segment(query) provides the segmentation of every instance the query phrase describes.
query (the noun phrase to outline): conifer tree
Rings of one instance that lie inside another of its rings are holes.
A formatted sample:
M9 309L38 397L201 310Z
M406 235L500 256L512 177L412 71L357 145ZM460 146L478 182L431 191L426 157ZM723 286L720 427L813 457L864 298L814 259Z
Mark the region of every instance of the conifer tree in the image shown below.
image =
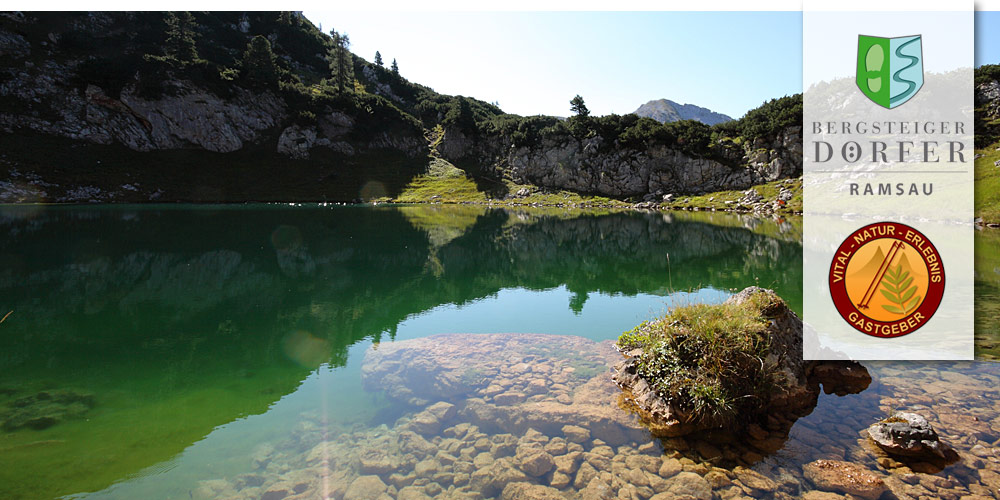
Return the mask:
M570 102L571 106L571 110L579 116L585 117L590 115L589 110L585 104L584 100L581 95L576 95Z
M352 92L354 87L353 60L353 55L349 50L350 43L348 35L339 33L335 30L331 30L331 35L333 39L333 44L329 52L328 59L334 85L340 93Z
M374 59L374 63L381 67L384 66L383 60L381 55L379 51L376 51L375 57Z
M194 62L198 57L195 39L195 31L196 23L193 16L187 11L175 13L167 12L165 20L167 27L166 33L165 50L166 55L173 58L182 63Z
M474 130L476 125L473 111L469 102L464 96L455 96L450 103L449 109L444 118L444 124L458 127L464 131L470 131Z
M289 11L281 11L278 16L277 22L280 24L290 26L297 26L299 23L299 18Z
M399 71L397 63L395 58L394 58L391 66L391 70L393 73L398 75Z
M272 88L278 83L278 69L275 62L276 57L272 50L270 42L263 36L257 34L248 44L242 59L242 74L248 83L252 86L260 88Z

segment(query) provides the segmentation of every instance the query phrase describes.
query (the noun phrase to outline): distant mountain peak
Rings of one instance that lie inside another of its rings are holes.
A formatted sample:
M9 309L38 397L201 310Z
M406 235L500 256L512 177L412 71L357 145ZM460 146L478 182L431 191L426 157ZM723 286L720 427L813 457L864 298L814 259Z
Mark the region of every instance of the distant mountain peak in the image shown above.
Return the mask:
M639 116L651 118L661 122L671 122L690 119L699 121L708 125L712 125L733 120L731 117L693 104L680 104L667 99L659 99L649 101L638 108L634 113Z

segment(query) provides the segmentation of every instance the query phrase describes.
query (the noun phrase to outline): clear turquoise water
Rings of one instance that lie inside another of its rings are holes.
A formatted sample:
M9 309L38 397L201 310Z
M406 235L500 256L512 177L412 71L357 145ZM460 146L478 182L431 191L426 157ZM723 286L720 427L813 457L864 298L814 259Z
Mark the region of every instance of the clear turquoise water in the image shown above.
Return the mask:
M677 303L718 302L734 290L753 284L772 287L800 310L801 248L796 224L711 215L602 214L556 211L512 211L462 207L299 207L265 205L230 207L151 206L5 207L0 213L0 315L14 311L0 327L0 412L7 423L28 398L62 392L90 397L90 406L72 411L57 405L30 407L39 416L53 415L55 423L33 428L13 423L0 432L0 497L189 498L200 480L239 474L260 443L276 441L293 431L303 413L320 412L332 428L371 427L392 422L407 409L360 388L359 367L364 351L374 344L444 333L552 333L607 340Z

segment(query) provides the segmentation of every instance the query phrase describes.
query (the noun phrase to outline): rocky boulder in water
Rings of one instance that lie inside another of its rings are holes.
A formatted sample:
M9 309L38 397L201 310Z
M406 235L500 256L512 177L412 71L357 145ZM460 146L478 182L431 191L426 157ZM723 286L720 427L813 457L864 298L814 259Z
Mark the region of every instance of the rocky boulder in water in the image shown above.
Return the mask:
M619 338L617 346L626 358L615 366L613 378L640 417L657 437L675 437L706 429L746 424L765 414L806 415L815 407L822 382L828 393L856 393L866 388L872 379L863 365L851 362L820 362L804 360L802 354L802 322L773 291L750 286L717 306L691 306L673 311L664 319L644 324Z
M906 412L899 412L870 426L867 431L873 442L889 454L902 457L932 459L947 459L947 454L951 451L949 447L940 441L937 433L924 417L914 413Z

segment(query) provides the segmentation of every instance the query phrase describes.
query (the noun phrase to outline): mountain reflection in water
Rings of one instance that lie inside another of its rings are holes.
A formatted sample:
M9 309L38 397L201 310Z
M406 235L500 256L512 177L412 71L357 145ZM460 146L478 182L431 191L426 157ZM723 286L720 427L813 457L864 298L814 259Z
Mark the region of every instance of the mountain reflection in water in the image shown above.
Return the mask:
M675 301L721 300L731 289L753 284L774 288L800 310L801 282L799 230L795 223L702 214L583 213L558 210L492 210L479 207L294 207L272 206L182 206L2 207L0 215L0 308L13 312L0 327L0 497L43 498L103 489L137 473L153 477L159 469L201 470L179 484L206 472L196 450L215 445L211 460L222 474L239 470L253 447L290 429L293 413L317 409L317 399L305 396L325 373L348 381L336 387L334 399L344 402L331 418L346 425L367 425L392 419L406 410L364 393L357 378L357 356L372 343L452 331L570 333L598 340L610 339Z

